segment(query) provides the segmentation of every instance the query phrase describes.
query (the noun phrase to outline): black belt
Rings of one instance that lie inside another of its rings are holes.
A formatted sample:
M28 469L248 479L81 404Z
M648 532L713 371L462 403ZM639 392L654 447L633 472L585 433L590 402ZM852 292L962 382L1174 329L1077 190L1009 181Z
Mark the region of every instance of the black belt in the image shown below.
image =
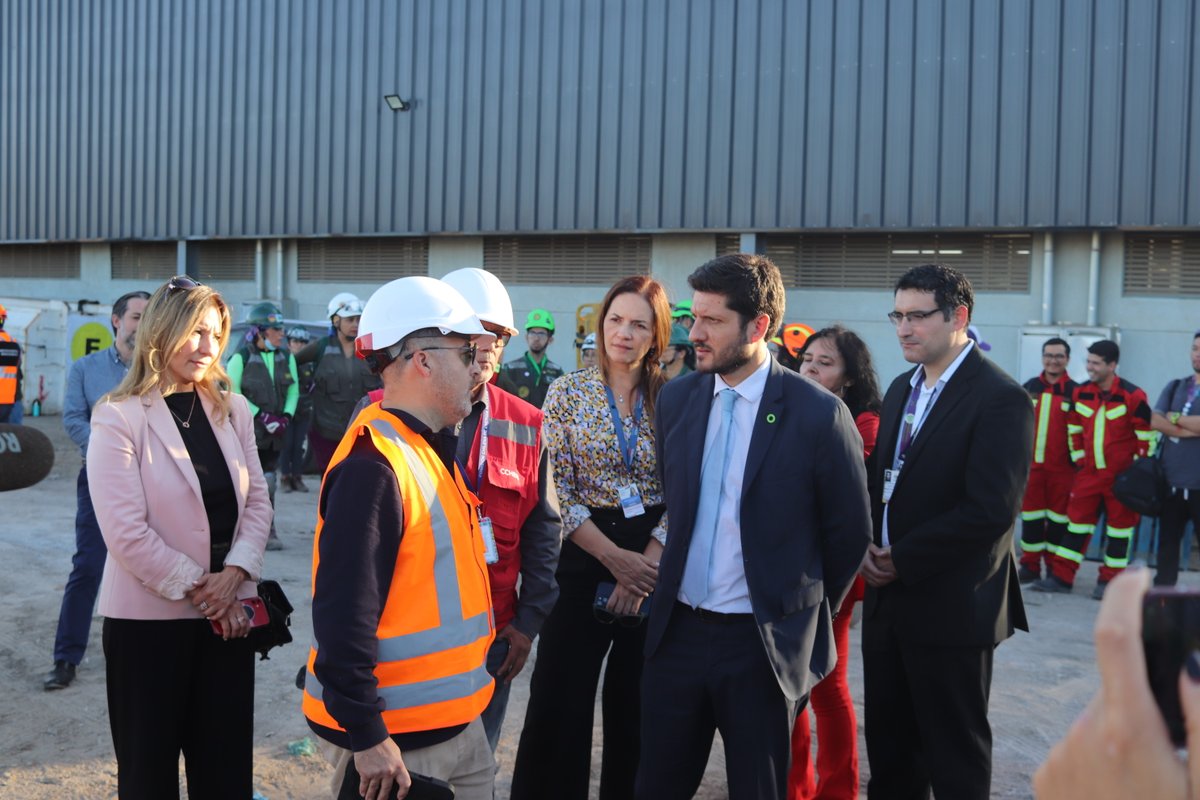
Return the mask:
M676 608L696 617L703 622L715 624L735 624L753 622L755 616L751 613L723 613L701 608L694 608L680 601L676 601Z

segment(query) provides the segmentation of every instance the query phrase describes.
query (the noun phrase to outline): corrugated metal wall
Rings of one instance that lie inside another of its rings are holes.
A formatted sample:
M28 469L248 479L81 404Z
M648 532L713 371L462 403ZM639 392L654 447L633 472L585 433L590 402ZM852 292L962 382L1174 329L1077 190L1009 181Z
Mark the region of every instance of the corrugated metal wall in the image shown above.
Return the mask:
M1200 17L1192 0L411 0L7 0L0 9L0 241L451 232L844 228L876 229L1200 224ZM410 112L392 113L381 99L393 90L414 103Z

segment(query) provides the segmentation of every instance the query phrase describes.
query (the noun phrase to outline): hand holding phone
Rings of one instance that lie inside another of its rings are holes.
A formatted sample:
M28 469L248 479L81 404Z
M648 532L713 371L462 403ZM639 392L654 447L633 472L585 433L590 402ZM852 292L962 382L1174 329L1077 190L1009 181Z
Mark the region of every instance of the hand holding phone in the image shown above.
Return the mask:
M240 606L242 612L249 623L250 628L260 627L269 623L269 618L267 610L263 601L260 597L255 596L234 601L236 607ZM217 635L223 635L223 631L219 622L214 619L210 619L210 624Z
M1192 798L1191 786L1200 788L1200 756L1182 762L1152 691L1143 639L1144 600L1151 579L1147 568L1130 568L1109 583L1095 625L1096 653L1102 687L1035 774L1033 784L1037 798L1097 800L1136 798L1162 800ZM1178 662L1173 672L1176 689L1182 689L1182 707L1200 720L1200 681L1181 677ZM1174 610L1161 615L1154 609L1151 616L1167 618L1175 615ZM1193 742L1193 749L1200 751L1200 744Z

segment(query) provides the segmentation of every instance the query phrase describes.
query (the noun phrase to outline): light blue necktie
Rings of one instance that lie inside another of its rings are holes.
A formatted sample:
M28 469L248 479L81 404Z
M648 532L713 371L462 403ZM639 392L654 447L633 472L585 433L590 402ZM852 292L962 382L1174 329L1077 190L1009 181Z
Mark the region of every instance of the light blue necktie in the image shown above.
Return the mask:
M701 473L700 495L692 537L681 586L688 600L697 608L706 599L709 593L712 552L715 539L722 492L730 457L730 446L734 403L739 396L735 390L727 388L718 393L721 405L720 423L710 449L703 459Z

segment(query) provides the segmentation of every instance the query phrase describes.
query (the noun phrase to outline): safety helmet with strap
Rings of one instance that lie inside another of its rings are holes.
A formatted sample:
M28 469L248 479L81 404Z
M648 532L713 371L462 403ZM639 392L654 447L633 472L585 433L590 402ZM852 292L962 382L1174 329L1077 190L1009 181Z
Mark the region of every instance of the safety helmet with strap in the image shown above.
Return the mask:
M445 275L442 280L459 291L472 307L481 321L502 327L510 336L517 334L511 301L507 291L499 279L491 273L479 268L463 268Z
M364 304L355 294L347 292L343 292L334 296L329 302L327 307L328 315L331 319L335 316L344 318L361 316L364 309Z
M400 354L393 347L414 332L429 328L438 329L444 336L453 333L466 336L473 340L493 341L496 337L484 329L470 304L457 289L442 281L424 276L410 276L389 282L372 294L362 311L355 353L366 361L376 375Z
M273 328L282 329L284 325L282 311L272 302L261 302L251 308L246 321L251 325L262 329Z
M672 314L672 319L677 319L685 317L690 317L694 318L694 314L692 310L692 301L688 300L684 300L676 304Z

